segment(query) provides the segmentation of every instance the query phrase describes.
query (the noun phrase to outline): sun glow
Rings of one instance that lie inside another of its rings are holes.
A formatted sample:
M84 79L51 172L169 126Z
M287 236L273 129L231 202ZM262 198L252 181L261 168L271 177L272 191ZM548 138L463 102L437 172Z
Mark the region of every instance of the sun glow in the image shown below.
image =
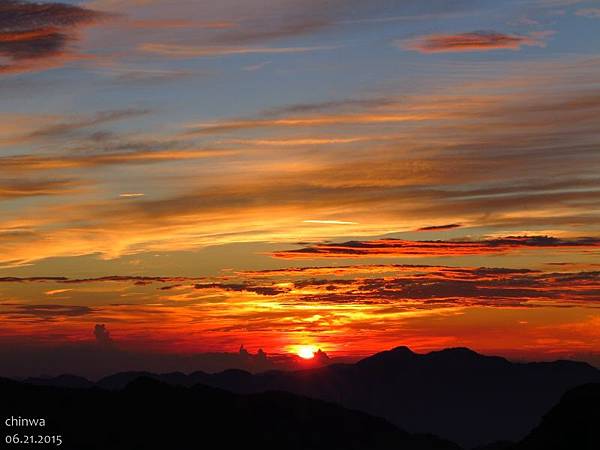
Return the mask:
M310 359L314 358L315 352L316 351L314 346L306 345L302 345L297 348L297 355L302 358L305 359Z

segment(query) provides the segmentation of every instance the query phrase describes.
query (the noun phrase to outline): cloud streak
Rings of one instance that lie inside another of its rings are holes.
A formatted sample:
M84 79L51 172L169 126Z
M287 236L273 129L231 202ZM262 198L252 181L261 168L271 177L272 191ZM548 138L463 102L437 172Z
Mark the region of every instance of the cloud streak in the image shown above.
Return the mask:
M0 67L0 72L12 72L26 70L45 65L60 64L59 60L64 57L68 59L68 44L76 39L77 29L108 17L107 14L72 5L60 3L38 3L16 0L4 0L0 6L0 56L10 59L10 63ZM42 63L35 61L48 61Z
M445 225L439 225L420 227L422 228L417 229L417 231L441 231L453 229L458 228L462 226L461 224L447 224Z
M600 18L600 8L584 8L576 11L576 15L591 18Z
M0 200L12 200L21 198L43 196L53 196L76 193L81 186L78 182L69 179L47 180L32 181L28 180L16 180L0 180Z
M90 168L103 166L118 165L150 164L154 163L179 161L230 156L237 152L229 150L219 150L203 149L201 150L175 150L153 151L114 152L108 153L84 155L73 155L65 157L60 155L50 155L44 156L28 155L10 156L0 157L0 172L5 171L19 172L55 170L78 168Z
M21 211L11 211L0 220L0 229L22 228L25 220L28 233L0 235L3 246L2 260L27 263L52 256L72 256L96 253L108 258L150 251L175 251L234 242L289 242L334 239L344 236L381 236L391 232L414 231L427 224L461 224L465 227L489 227L484 233L535 233L558 230L575 235L572 227L587 228L598 222L597 127L600 100L584 79L595 82L599 62L579 59L563 64L534 64L518 77L496 77L445 92L365 98L355 94L342 98L256 107L256 112L230 118L194 120L184 113L185 123L175 125L180 134L158 137L154 134L137 139L133 133L126 137L99 132L86 139L98 119L104 120L119 108L72 120L82 128L64 128L70 116L36 118L39 123L32 127L27 117L8 117L3 123L3 135L16 136L15 141L32 133L49 134L43 148L35 138L17 144L32 147L0 157L0 172L4 181L44 175L53 180L77 177L87 191L59 207L50 197L32 206L31 214L24 217ZM57 147L57 138L83 134L85 139ZM120 193L146 193L135 201L115 201ZM128 168L111 172L110 185L98 168ZM219 134L239 133L235 138L221 139ZM337 227L328 222L352 222ZM305 223L315 219L324 223Z
M287 54L302 53L318 51L332 50L338 47L332 46L289 47L251 47L217 46L201 46L183 45L152 43L146 43L139 47L140 52L153 53L174 58L189 58L218 57L236 55L259 54Z
M155 288L164 302L179 302L182 308L208 297L195 297L192 292L197 291L226 295L221 300L238 301L245 299L251 303L253 298L261 297L289 305L342 303L347 304L355 303L367 305L397 303L411 309L434 309L454 306L467 307L477 306L506 307L520 306L527 307L541 306L541 302L556 306L586 302L592 306L600 301L600 271L564 272L548 272L539 270L512 268L434 266L429 265L360 265L337 267L304 267L236 273L234 277L226 276L209 279L167 276L148 277L136 276L109 276L85 279L74 279L65 277L35 278L5 278L0 281L9 284L21 283L69 285L69 289L55 289L46 292L58 293L68 291L75 297L83 286L93 283L111 283L118 292L121 286L131 285L142 290L155 282L164 285ZM57 305L13 305L5 302L4 307L13 307L13 311L29 312L33 315L75 315L93 313L93 309L61 308ZM157 299L149 296L148 301L157 304ZM97 306L95 312L100 313L102 306Z
M32 318L38 320L56 320L62 318L85 316L93 312L93 309L85 306L71 306L56 304L37 304L15 305L13 306L4 304L4 310L1 314L10 318L11 320L26 319Z
M371 241L352 241L336 244L320 244L295 250L280 251L272 253L275 258L294 259L347 258L362 258L416 256L460 256L471 255L504 254L521 250L546 249L562 249L586 251L600 249L600 238L589 238L563 239L545 236L509 236L504 238L473 241L411 241L396 239L383 239Z
M132 108L123 110L103 111L98 113L91 117L83 119L78 119L66 121L62 123L55 123L32 131L22 138L26 140L31 139L45 139L53 137L58 137L69 136L73 133L100 125L142 116L149 114L152 111L145 109L138 109Z
M462 267L415 265L379 265L375 266L316 267L288 268L247 273L235 273L204 280L165 276L156 277L110 276L93 279L8 279L0 287L6 300L0 303L0 320L4 321L0 339L4 342L16 339L20 342L37 339L41 342L84 342L92 338L90 331L98 324L108 323L121 349L159 349L179 352L229 348L241 342L254 347L265 346L268 351L283 351L307 337L329 350L339 348L352 354L365 346L374 350L384 342L410 338L412 329L420 337L437 335L463 339L489 337L490 323L506 332L519 330L514 339L531 343L551 316L554 324L572 321L574 317L589 317L600 305L600 271L559 272L512 268ZM66 281L70 290L67 305L41 304L30 297L32 293L64 289ZM592 339L591 329L572 334L573 339ZM539 321L542 327L522 327L523 320ZM481 322L488 334L472 328ZM53 334L56 323L60 323L60 335ZM360 344L366 333L370 336L368 342ZM354 343L348 351L347 341ZM31 284L23 290L23 283Z
M549 33L537 33L527 36L514 35L491 31L475 31L473 32L454 34L435 34L420 36L413 39L397 42L401 47L410 50L426 53L457 52L476 52L494 50L519 50L524 46L534 46L541 47L545 46L544 38Z

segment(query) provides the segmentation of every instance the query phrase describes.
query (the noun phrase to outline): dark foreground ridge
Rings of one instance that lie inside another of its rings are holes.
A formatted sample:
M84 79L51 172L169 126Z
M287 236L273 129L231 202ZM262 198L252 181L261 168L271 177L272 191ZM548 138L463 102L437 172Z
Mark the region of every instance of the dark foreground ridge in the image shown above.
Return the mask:
M459 446L430 435L408 434L385 420L330 403L281 392L241 395L202 385L188 387L171 385L142 376L118 391L98 388L63 388L51 386L38 386L0 378L0 407L2 448L59 448L70 450L176 449L181 450L204 448L235 449L239 448L310 450L320 449L403 450L460 450ZM600 384L587 384L569 391L543 418L540 424L519 443L500 442L481 447L477 450L597 450L600 446ZM50 445L42 446L6 445L6 439L16 435L22 440L28 435L61 436L62 445L58 447ZM43 418L46 426L18 426L19 421L38 421Z
M561 400L559 404L546 415L540 425L533 430L524 441L517 446L515 450L559 450L568 448L585 450L600 449L600 384L588 384L569 391Z
M26 435L61 435L62 446L26 446L26 448L57 448L69 450L136 450L157 449L161 450L212 449L285 449L428 450L459 450L458 446L432 436L408 434L385 420L330 403L281 392L241 395L201 385L191 387L173 386L148 378L139 378L120 390L109 391L99 388L65 388L50 386L39 386L0 379L1 448L23 448L23 445L5 445L6 437L19 433L21 440ZM46 427L6 427L6 419L14 418L46 418Z
M514 363L499 357L484 356L465 348L448 349L427 354L416 354L404 346L370 356L355 364L337 364L314 369L293 372L273 371L255 375L241 370L230 370L216 374L197 372L191 374L175 373L159 375L141 372L120 373L100 380L96 385L105 389L120 389L140 376L147 376L172 385L191 386L199 383L242 394L258 393L273 390L284 391L308 397L332 402L386 419L400 428L417 433L431 433L469 448L498 441L519 441L540 423L542 416L550 410L567 390L587 383L600 382L600 371L585 363L562 361L538 363ZM90 382L82 378L64 376L48 380L32 379L33 383L60 386L86 387Z
M499 443L483 447L479 450L589 450L600 449L600 384L588 384L576 388L566 393L558 404L549 411L543 418L540 424L523 440L517 444Z

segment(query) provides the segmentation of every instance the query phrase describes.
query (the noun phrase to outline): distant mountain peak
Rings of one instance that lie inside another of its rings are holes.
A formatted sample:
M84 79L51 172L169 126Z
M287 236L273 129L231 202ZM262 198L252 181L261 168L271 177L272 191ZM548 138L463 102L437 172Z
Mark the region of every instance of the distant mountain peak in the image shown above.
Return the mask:
M428 353L431 355L434 354L443 354L459 356L461 355L464 356L483 357L485 356L467 347L452 347L441 350Z
M140 391L151 389L167 388L168 386L167 384L158 380L157 379L145 376L141 376L129 382L125 387L126 390L131 391Z
M492 365L495 366L503 366L512 364L508 360L502 357L484 355L466 347L455 347L431 352L423 356L426 359L450 364L461 363L472 363L478 365L484 364L486 366Z
M52 386L59 387L82 388L87 388L91 387L95 384L83 377L78 376L69 374L63 374L56 377L43 376L39 377L31 377L26 379L25 382L30 384Z
M407 346L398 346L394 348L389 351L396 353L397 354L406 354L413 355L417 354L415 353Z
M408 347L406 346L399 346L389 350L377 353L369 357L363 359L356 364L360 366L384 365L398 363L404 361L412 360L419 356Z

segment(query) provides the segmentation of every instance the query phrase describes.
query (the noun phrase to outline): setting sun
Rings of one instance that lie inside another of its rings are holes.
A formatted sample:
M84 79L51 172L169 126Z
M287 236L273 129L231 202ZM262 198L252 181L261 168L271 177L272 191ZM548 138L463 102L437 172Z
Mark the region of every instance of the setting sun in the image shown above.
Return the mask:
M299 346L297 350L297 352L298 356L304 359L310 359L314 358L315 351L315 347L313 346L309 346L305 345L303 346Z

